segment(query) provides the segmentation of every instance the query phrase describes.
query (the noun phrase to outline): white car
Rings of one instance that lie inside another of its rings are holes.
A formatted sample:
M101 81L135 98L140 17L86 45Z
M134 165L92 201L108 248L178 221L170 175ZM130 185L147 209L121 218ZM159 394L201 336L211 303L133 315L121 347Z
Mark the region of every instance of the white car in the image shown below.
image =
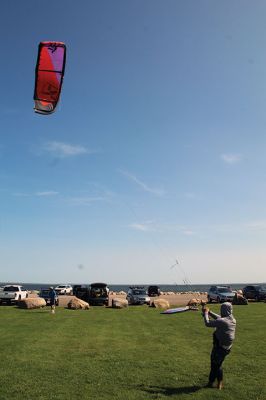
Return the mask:
M56 293L59 295L71 295L73 294L73 290L72 286L68 284L63 284L65 285L58 285L55 289Z

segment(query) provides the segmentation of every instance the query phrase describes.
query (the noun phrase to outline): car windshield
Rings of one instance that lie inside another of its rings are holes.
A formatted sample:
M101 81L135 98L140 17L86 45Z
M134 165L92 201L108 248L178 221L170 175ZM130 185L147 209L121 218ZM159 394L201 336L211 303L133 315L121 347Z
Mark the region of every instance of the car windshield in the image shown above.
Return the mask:
M63 285L59 285L58 288L65 288L67 286Z
M266 286L258 286L257 289L261 291L266 291Z
M4 291L9 292L14 292L19 291L19 288L15 286L7 286L9 287L6 287L5 286Z
M144 290L134 290L133 293L135 295L146 295L146 291Z
M232 293L232 290L229 288L218 288L218 292L221 293Z
M91 295L92 297L96 297L107 296L107 292L106 288L98 287L94 287L92 288L91 289Z

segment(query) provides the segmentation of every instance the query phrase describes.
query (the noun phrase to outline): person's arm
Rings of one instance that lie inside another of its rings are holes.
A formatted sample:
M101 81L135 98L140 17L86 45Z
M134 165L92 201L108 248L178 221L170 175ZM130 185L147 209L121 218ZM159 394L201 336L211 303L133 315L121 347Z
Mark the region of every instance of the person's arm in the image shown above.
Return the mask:
M220 318L220 315L213 312L209 310L209 315L214 319Z
M202 308L202 312L204 319L205 326L210 327L216 327L217 325L217 320L219 316L219 315L214 313L209 310L209 308L204 305ZM214 320L210 320L209 317L210 316L214 318Z
M217 319L211 320L209 318L209 314L212 314L207 308L204 312L204 318L205 326L210 327L216 327L217 325Z

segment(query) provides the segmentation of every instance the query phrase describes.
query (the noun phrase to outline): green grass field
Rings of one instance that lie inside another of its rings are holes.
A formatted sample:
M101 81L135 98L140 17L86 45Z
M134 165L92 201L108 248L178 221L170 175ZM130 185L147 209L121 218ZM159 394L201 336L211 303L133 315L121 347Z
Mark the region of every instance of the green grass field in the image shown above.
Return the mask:
M6 306L0 307L0 364L0 400L67 399L94 399L98 400L115 399L127 400L168 399L229 399L266 400L266 375L265 371L266 357L265 335L266 329L266 304L260 303L247 306L234 306L234 313L237 320L237 336L232 352L224 363L225 377L225 388L222 390L202 388L207 381L209 369L209 358L213 330L204 326L200 312L190 312L172 315L161 315L158 310L142 306L119 310L97 307L87 311L74 311L57 308L55 315L51 315L48 308L43 310L24 310ZM213 311L218 311L218 306L212 306Z

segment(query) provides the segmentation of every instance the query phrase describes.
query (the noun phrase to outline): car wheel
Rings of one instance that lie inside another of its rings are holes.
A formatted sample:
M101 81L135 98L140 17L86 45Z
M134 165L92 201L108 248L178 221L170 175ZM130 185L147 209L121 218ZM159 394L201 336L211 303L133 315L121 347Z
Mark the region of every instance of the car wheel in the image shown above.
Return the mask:
M218 295L217 299L217 303L220 303L221 301L220 297Z
M261 301L260 300L259 296L255 296L255 301L257 302Z
M208 303L212 303L212 300L209 295L207 298Z

